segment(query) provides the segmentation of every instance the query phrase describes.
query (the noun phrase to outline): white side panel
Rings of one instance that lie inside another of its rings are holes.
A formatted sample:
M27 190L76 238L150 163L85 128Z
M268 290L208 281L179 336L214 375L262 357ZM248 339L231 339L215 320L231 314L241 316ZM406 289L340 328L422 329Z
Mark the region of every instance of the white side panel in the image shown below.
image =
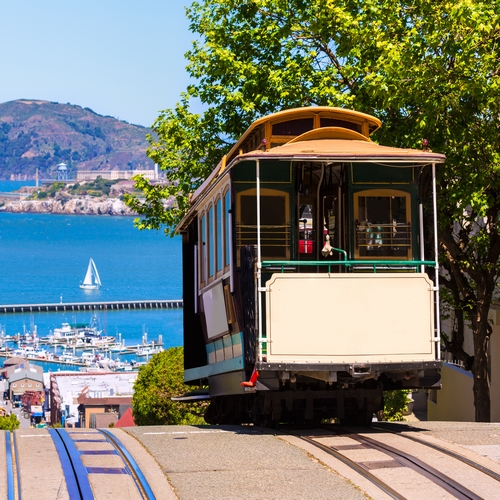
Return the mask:
M346 274L274 274L266 284L267 330L267 361L272 362L349 362L362 363L412 361L434 361L434 313L433 284L425 274L393 273L365 274L350 273Z
M214 338L225 333L228 333L228 329L224 299L222 283L220 283L203 293L202 297L207 328L207 334L209 339Z

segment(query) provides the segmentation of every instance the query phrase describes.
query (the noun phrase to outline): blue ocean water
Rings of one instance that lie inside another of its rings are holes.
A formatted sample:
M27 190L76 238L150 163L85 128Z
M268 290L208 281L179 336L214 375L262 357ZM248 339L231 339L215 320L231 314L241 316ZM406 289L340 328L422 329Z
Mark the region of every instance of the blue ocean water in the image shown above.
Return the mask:
M148 299L182 299L181 264L181 238L167 238L161 231L137 231L131 217L53 215L49 214L16 214L0 212L0 304L79 302ZM145 331L149 340L158 339L161 334L165 348L182 345L182 309L156 310L101 311L97 316L100 326L107 335L121 336L128 345L141 344ZM55 312L15 314L0 313L0 324L8 336L36 327L39 336L45 336L64 322L92 322L92 312ZM98 290L83 290L79 288L91 256L96 263L103 286Z
M8 192L15 191L19 189L23 186L36 186L36 182L35 180L11 181L0 180L0 192Z
M0 212L0 304L29 303L52 303L61 301L70 302L148 299L181 299L181 238L167 238L162 232L140 231L134 228L132 217L88 216L38 214L19 214ZM90 257L96 263L103 286L98 290L82 290L79 286L85 275Z

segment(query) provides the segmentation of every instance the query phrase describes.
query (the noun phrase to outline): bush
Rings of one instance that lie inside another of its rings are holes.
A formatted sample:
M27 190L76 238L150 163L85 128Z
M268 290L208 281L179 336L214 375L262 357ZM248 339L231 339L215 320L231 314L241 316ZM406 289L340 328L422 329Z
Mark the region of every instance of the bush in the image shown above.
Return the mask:
M383 416L385 421L405 421L404 412L407 411L410 400L408 397L410 390L396 390L392 391L384 391L384 409Z
M181 403L172 401L171 397L183 394L194 388L184 384L183 351L181 346L164 351L153 356L148 364L140 367L138 377L134 385L134 392L132 404L134 420L137 425L157 425L204 424L203 413L206 407L206 403Z
M19 420L15 414L11 414L8 416L0 416L0 430L7 430L12 431L19 428L20 424Z

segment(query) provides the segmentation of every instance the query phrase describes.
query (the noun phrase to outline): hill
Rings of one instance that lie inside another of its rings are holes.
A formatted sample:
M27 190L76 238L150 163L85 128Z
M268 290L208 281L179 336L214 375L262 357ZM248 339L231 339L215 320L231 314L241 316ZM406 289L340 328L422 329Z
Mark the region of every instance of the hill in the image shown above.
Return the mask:
M36 100L21 99L0 104L0 179L9 179L13 175L29 176L33 179L38 168L40 178L55 178L58 163L66 163L70 177L75 178L77 170L110 170L115 169L128 170L153 168L153 163L146 156L147 143L146 134L150 132L148 128L128 123L109 116L102 116L89 109L76 105Z

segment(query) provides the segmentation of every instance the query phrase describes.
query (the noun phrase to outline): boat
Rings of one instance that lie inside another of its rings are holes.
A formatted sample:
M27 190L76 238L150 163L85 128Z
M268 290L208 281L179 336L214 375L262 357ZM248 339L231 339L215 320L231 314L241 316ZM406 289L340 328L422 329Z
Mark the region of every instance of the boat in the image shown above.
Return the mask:
M149 345L147 346L143 346L138 348L136 352L136 356L151 356L158 353L163 351L163 348L160 346Z
M16 357L21 357L31 359L48 359L49 353L44 349L36 347L25 345L15 350L13 354Z
M85 289L98 289L101 287L101 283L99 275L95 263L91 257L89 263L87 270L84 280L80 285L80 288Z

